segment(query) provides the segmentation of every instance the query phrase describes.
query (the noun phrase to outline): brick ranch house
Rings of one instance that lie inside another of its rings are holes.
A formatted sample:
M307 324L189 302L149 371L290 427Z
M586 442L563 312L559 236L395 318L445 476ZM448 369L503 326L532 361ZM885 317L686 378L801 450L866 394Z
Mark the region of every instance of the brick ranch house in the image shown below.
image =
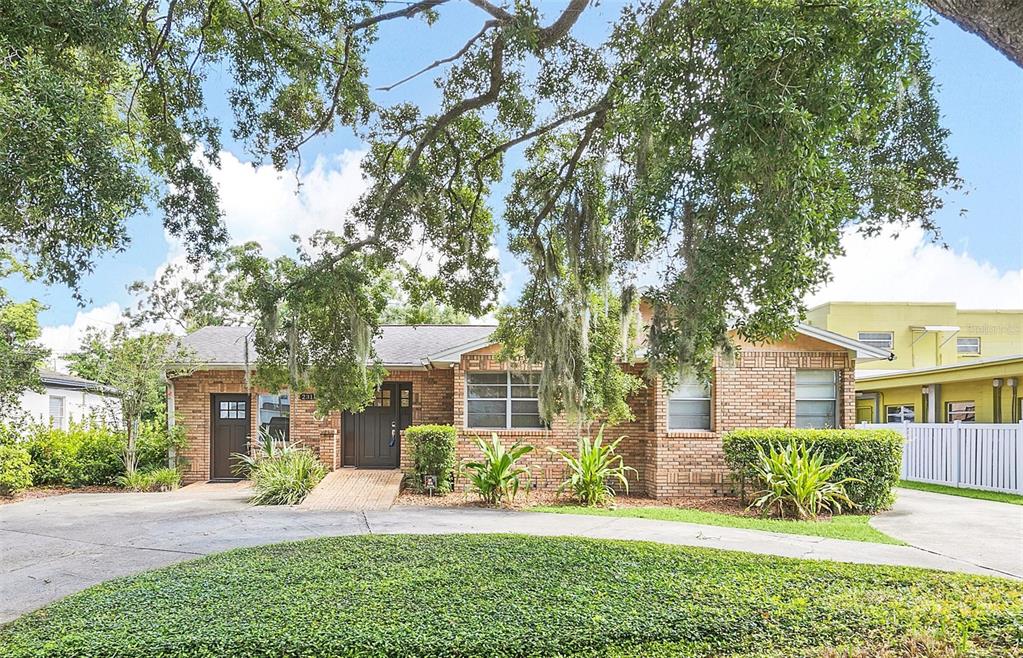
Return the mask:
M389 373L370 406L359 413L331 413L322 419L315 416L315 394L306 391L274 392L246 387L246 352L253 359L249 328L223 326L200 329L181 340L201 366L191 374L172 378L168 390L169 416L186 427L184 482L232 478L231 454L245 452L247 442L262 427L300 441L313 450L328 468L408 468L411 461L401 434L410 425L429 423L453 424L458 430L458 459L475 454L472 438L496 432L507 445L519 440L537 447L527 458L535 488L554 488L563 480L564 466L547 448L574 449L577 427L561 417L545 428L537 415L536 391L539 373L536 365L501 362L496 355L500 347L488 338L495 327L476 325L383 326L374 344L376 354ZM658 498L720 495L730 488L729 476L723 460L721 435L732 429L750 427L849 427L855 423L854 369L856 362L890 357L887 352L819 328L800 324L792 339L765 345L744 345L734 362L717 359L710 387L691 380L670 391L655 377L629 401L636 420L609 429L607 435L627 437L618 448L626 464L636 468L630 491Z

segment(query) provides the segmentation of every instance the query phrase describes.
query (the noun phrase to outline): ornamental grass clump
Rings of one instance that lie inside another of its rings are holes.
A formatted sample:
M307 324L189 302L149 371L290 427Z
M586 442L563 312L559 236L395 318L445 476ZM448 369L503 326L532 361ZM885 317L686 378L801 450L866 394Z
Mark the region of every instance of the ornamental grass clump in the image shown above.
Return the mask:
M521 486L521 477L525 477L528 485L529 467L518 465L518 460L534 450L534 446L517 442L506 450L494 432L490 444L478 437L473 437L483 456L482 460L465 463L461 469L469 481L470 489L489 505L505 502L509 504L513 502Z
M253 446L249 455L235 454L235 473L250 479L254 494L251 503L258 505L294 505L300 503L326 475L327 470L312 451L297 442L290 442L261 431L258 442Z
M628 471L637 472L634 468L624 465L622 457L616 453L616 448L625 437L621 437L610 444L603 444L604 427L602 424L592 442L588 436L582 435L577 439L577 456L554 448L548 448L551 452L560 456L569 468L569 477L559 486L558 491L570 490L575 498L587 506L602 505L614 497L615 493L612 482L620 482L627 494L629 485L627 475Z
M756 476L763 488L755 494L751 508L755 507L766 512L772 512L781 517L794 516L801 520L816 519L822 511L841 513L843 505L850 509L857 506L846 493L845 485L858 480L848 477L833 481L836 471L848 461L849 457L843 456L835 462L826 465L822 454L810 450L806 445L790 442L785 448L777 448L772 445L769 454L758 444L759 461L756 466Z

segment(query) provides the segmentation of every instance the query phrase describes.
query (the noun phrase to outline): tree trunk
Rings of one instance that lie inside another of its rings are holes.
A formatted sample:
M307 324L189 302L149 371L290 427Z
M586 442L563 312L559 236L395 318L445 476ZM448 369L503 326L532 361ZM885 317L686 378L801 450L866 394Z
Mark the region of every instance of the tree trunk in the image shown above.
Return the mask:
M1019 0L925 0L928 6L963 29L980 37L1011 60L1018 66L1023 67L1023 3Z

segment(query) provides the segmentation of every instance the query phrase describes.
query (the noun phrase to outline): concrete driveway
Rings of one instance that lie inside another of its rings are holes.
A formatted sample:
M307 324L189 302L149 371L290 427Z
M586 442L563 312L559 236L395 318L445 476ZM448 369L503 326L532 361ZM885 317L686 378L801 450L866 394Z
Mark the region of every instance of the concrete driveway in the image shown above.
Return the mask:
M232 548L322 536L376 533L517 533L537 535L569 535L616 539L632 539L805 558L876 564L896 564L992 575L999 573L972 562L914 548L641 519L512 512L498 510L395 507L385 511L339 512L248 506L244 489L207 486L160 494L75 494L0 506L0 621L6 621L83 588L110 579Z
M1023 506L906 489L897 489L897 502L891 510L873 518L870 523L879 530L921 549L934 552L1018 578L1023 578Z

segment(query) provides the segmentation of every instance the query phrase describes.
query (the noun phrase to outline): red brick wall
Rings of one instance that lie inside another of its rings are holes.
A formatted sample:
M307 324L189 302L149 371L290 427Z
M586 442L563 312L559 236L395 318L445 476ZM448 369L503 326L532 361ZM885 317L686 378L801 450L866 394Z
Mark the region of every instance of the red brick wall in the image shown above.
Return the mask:
M258 415L256 407L258 393L269 392L258 387L247 389L244 372L240 370L202 370L187 376L174 378L172 387L168 388L168 397L173 396L176 422L186 428L187 446L178 453L185 461L184 483L208 480L210 476L210 462L211 396L216 393L250 393L250 438L257 435ZM335 468L338 457L338 432L340 415L334 413L323 419L315 418L315 401L301 401L298 395L291 395L290 437L311 448L328 468Z
M854 361L849 354L817 341L800 337L794 341L766 346L745 345L735 362L717 361L714 370L715 381L712 396L712 427L710 431L667 430L667 395L658 379L650 382L629 401L637 419L606 430L607 439L626 437L618 448L626 463L638 471L630 476L631 492L662 498L719 495L732 488L721 450L721 433L740 427L783 427L795 424L795 370L807 368L840 370L841 424L850 427L855 421ZM435 423L455 425L459 432L458 460L480 456L472 438L477 435L488 441L492 430L475 430L465 427L465 372L470 371L536 368L525 364L505 364L497 359L494 347L465 355L456 367L427 370L392 371L386 380L413 383L413 424ZM187 427L188 446L180 453L187 460L186 483L209 478L210 394L246 392L244 373L239 370L210 370L175 379L173 390L178 421ZM562 460L547 448L573 451L581 425L559 417L548 430L495 430L506 445L522 440L536 447L524 462L531 467L533 485L547 489L556 488L566 476ZM335 412L320 420L314 416L315 401L304 401L295 393L292 397L291 435L312 448L329 468L341 467L341 414ZM401 442L401 468L408 470L411 464L405 441ZM253 396L252 430L255 435L256 419Z

